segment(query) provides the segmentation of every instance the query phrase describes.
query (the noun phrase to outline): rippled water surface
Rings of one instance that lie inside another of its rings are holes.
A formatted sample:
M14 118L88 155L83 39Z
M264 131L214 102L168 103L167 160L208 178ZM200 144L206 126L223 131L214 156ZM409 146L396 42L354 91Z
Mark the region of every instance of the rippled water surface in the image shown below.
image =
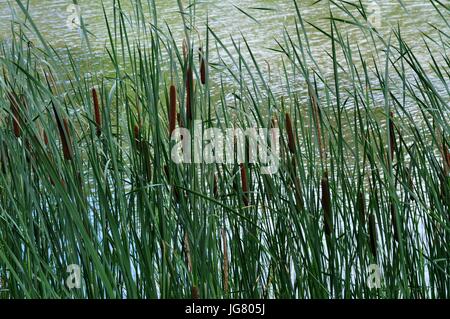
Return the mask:
M260 65L276 75L281 66L281 57L272 50L278 41L283 42L284 29L294 34L296 15L294 1L290 0L271 1L267 0L243 0L237 1L225 0L219 1L198 1L192 8L195 18L194 24L201 42L205 41L205 26L207 20L210 27L229 49L234 51L232 38L240 45L244 46L242 38L246 39ZM370 1L366 0L362 2L373 20L379 27L381 33L388 35L392 27L400 26L403 39L414 49L418 59L426 65L431 61L420 35L425 34L436 37L437 29L445 23L443 18L438 14L429 1L417 0L403 1L405 8L397 0L379 1ZM76 58L83 61L87 51L78 30L69 26L74 14L71 1L55 0L29 0L29 10L31 17L42 34L54 47L62 51L65 47L69 47ZM343 13L325 1L297 1L304 21L312 52L318 61L321 71L332 72L332 64L330 60L331 40L311 24L328 31L330 12L339 16ZM83 20L90 34L89 38L92 50L99 58L95 69L105 72L112 71L112 66L105 67L108 57L105 48L109 46L107 29L101 1L78 0ZM169 27L177 41L180 45L183 38L183 26L177 0L155 0L158 16L158 25L166 34ZM376 48L354 26L341 22L338 26L341 33L348 37L351 47L356 50L359 46L365 58L369 60L381 48ZM11 31L11 21L16 16L23 20L19 7L12 1L0 0L0 38L7 39ZM136 1L121 1L121 10L129 17L130 25L127 33L133 38L141 31L137 26L131 27L135 9L133 5ZM114 0L108 0L104 2L106 17L112 24ZM143 1L148 23L152 21L152 15L147 4L152 2ZM275 79L271 84L275 92L281 80ZM186 9L189 1L182 1ZM433 52L439 58L439 51Z
M195 7L196 26L203 31L207 16L212 29L226 42L230 42L230 35L239 39L241 33L245 36L253 49L266 58L270 59L271 53L265 49L274 45L274 39L279 39L282 35L284 25L290 30L294 30L295 7L293 0L279 0L275 1L261 0L241 0L237 1L226 0L198 1ZM436 12L430 2L421 0L405 0L406 10L395 0L373 2L363 1L369 13L380 13L376 21L385 30L399 23L402 29L404 39L415 41L420 32L433 32L433 25L438 26L442 25L442 19ZM76 47L80 45L80 37L76 29L71 30L67 25L73 13L71 6L72 1L56 0L29 0L29 11L34 21L42 33L56 47ZM103 48L107 40L107 33L101 1L78 0L82 15L89 31L94 34L93 46L98 52ZM177 0L156 0L159 24L162 25L167 23L177 36L181 36L182 26ZM330 7L324 0L322 4L312 4L316 1L307 0L297 2L305 20L320 26L325 26L329 23L327 19ZM0 0L0 38L6 38L9 33L11 19L20 11L16 5L11 6L9 1ZM327 45L326 40L319 31L309 28L312 47ZM108 19L112 19L113 0L106 0L104 4ZM123 11L131 14L133 10L132 4L137 1L122 1L121 5ZM150 16L149 12L145 13Z

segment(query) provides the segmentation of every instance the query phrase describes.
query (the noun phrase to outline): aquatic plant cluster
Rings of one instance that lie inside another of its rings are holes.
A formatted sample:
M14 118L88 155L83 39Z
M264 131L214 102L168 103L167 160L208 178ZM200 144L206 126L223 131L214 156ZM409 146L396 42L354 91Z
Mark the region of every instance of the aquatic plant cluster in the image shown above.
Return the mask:
M155 1L133 1L134 11L129 17L120 7L125 0L114 0L114 15L103 13L108 32L103 70L85 69L99 57L89 53L90 33L80 18L80 32L87 50L83 61L69 49L58 50L42 35L24 1L15 1L20 14L11 25L12 36L0 45L0 298L448 298L450 294L450 131L449 127L450 75L449 6L437 0L429 0L442 23L433 34L416 35L427 49L425 61L417 58L414 45L404 40L402 27L393 25L387 34L372 24L364 2L330 1L326 29L303 19L300 1L291 1L295 16L295 33L285 29L270 50L282 59L280 82L274 84L265 62L258 60L244 34L225 43L204 20L204 32L198 31L194 2L177 1L185 41L178 41L158 16ZM263 162L249 160L255 152L251 135L232 136L227 144L202 140L229 129L267 129L258 139L276 159L277 168L268 175ZM195 151L184 161L174 162L172 154L196 146L208 150L213 157L227 147L235 161L195 161ZM314 28L325 36L332 50L323 50L320 60L312 54L307 28ZM374 51L369 57L344 34L351 25ZM192 133L176 141L180 128ZM129 28L140 27L139 35L131 38ZM210 131L199 140L195 130Z

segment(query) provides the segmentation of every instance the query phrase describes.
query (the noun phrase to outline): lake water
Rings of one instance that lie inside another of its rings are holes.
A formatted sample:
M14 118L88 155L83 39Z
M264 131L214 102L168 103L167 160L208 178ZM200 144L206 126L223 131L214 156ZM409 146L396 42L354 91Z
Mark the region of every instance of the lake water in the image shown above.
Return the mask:
M271 86L274 91L282 92L281 80L275 76L281 68L281 55L269 49L277 47L276 40L282 42L284 29L295 34L295 8L293 0L242 0L238 1L224 0L206 0L195 3L195 23L200 41L205 41L205 25L208 18L210 28L214 31L227 47L232 49L232 38L243 46L242 37L246 38L256 58L262 67L274 74L271 80ZM429 1L417 0L403 1L405 8L396 0L375 1L363 0L365 8L380 31L388 36L389 30L399 24L402 30L402 37L414 49L419 61L429 64L430 58L425 45L420 39L420 34L438 35L436 29L446 25ZM33 20L43 35L56 48L62 51L68 46L76 58L82 61L88 55L77 28L71 28L71 20L75 16L72 1L62 0L29 0L29 11ZM105 65L109 62L105 47L109 47L108 36L101 1L78 0L78 5L85 24L92 35L89 37L93 53L97 56L95 69L105 72L112 71L112 67L106 71ZM158 24L165 32L169 26L180 47L183 37L183 25L178 5L176 0L155 0L158 16ZM328 31L330 10L339 17L341 13L327 1L306 0L297 2L304 20ZM309 38L312 53L318 61L323 73L332 73L332 64L329 57L325 52L331 52L331 41L322 33L308 24L304 24ZM368 61L381 47L377 48L358 32L356 27L346 24L339 24L339 30L348 37L353 49L359 45ZM13 0L13 6L7 0L0 0L0 39L7 39L10 34L10 28L12 17L21 16L20 10ZM136 0L123 0L120 8L132 18ZM106 15L112 21L113 0L104 1ZM439 47L432 48L434 54L439 57ZM151 14L148 9L145 14L151 22ZM188 7L188 1L183 0L183 6ZM134 34L131 27L129 34ZM134 33L140 32L135 27ZM349 1L354 4L359 1ZM93 69L90 63L89 71Z
M240 33L244 35L255 52L261 57L270 61L274 53L266 49L275 46L274 39L278 39L282 36L283 24L289 31L294 31L295 6L293 0L242 0L238 1L224 0L206 0L197 2L195 7L196 13L196 25L202 36L207 16L211 27L224 42L231 44L230 35L237 39L241 38ZM403 31L403 37L408 42L417 40L420 32L428 33L433 32L433 25L440 27L443 22L434 9L430 2L421 0L404 0L407 10L402 7L397 0L371 1L362 1L368 12L374 15L374 21L385 31L399 23ZM76 48L80 46L80 37L76 29L71 30L68 26L73 13L71 5L73 1L63 0L29 0L29 11L35 23L46 38L57 48L69 47ZM94 36L92 40L94 51L101 53L107 40L107 32L104 20L101 1L78 0L78 4L87 28ZM183 27L176 0L155 0L156 5L159 16L159 25L168 24L176 36L181 38ZM298 1L303 17L307 21L323 27L328 25L329 7L327 0L315 5L315 0ZM11 18L20 11L15 3L11 8L8 0L0 0L0 38L8 38ZM308 27L311 44L314 48L327 47L329 41L318 31ZM122 4L122 10L128 13L132 13L134 0L129 1L125 0ZM104 3L109 20L113 6L113 0L105 0ZM245 15L243 11L254 17L257 21ZM185 6L189 2L183 1ZM349 1L355 3L359 1Z

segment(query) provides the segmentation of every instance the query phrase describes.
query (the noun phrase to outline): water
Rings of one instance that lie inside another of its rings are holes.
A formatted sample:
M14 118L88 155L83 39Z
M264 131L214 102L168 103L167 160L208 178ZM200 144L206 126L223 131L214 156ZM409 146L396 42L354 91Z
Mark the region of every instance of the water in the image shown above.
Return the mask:
M281 40L284 25L290 31L294 31L295 6L292 0L242 0L238 1L224 0L198 2L195 7L196 25L200 33L200 38L204 40L205 21L208 16L210 26L229 48L231 45L230 34L238 41L244 35L258 58L276 66L277 54L268 49L275 47L275 39ZM371 21L378 26L381 31L387 32L391 27L399 23L403 31L403 37L407 42L425 49L421 41L417 41L418 35L422 32L429 34L435 32L433 26L442 26L443 22L430 2L421 0L406 0L407 11L395 0L377 2L366 0L364 3L367 11L371 14ZM55 47L61 49L67 46L72 49L83 48L77 28L70 29L71 20L74 16L71 0L29 0L29 10L32 18L43 35ZM93 50L97 55L105 55L104 47L108 43L101 1L78 0L79 7L88 30L92 33L91 42ZM177 38L181 39L183 27L176 0L155 0L160 27L167 23ZM305 20L325 29L329 29L329 6L326 1L313 5L315 0L298 1L302 15ZM16 15L20 16L20 11L15 3L12 8L7 0L0 0L0 39L7 39L10 33L10 21ZM307 25L307 29L313 51L319 56L330 47L329 39L319 31ZM342 31L347 31L352 43L360 43L359 35L353 27L343 25ZM122 10L132 16L134 0L130 1L122 1ZM112 19L113 0L106 0L104 4L108 19ZM428 59L427 51L423 50L424 60ZM151 14L148 11L144 14L150 18ZM242 11L255 18L257 21L246 15ZM183 1L185 7L188 1ZM331 8L337 14L338 10Z
M201 1L192 6L195 27L198 32L194 33L196 46L204 45L206 38L206 21L234 57L238 56L233 46L233 41L240 47L247 62L251 62L251 58L245 47L244 36L251 49L272 91L280 96L286 94L287 89L298 91L300 96L307 97L305 82L288 67L288 77L283 76L282 65L282 54L273 51L278 48L277 41L283 44L285 29L295 38L295 22L297 15L293 0L242 0L237 2L229 0ZM83 72L110 73L114 71L106 50L110 45L101 1L80 0L78 9L69 0L29 0L29 11L32 19L46 40L63 55L67 47L82 66ZM369 16L370 21L387 40L392 29L399 25L402 31L402 37L428 72L431 71L431 58L420 35L425 34L434 39L442 38L438 30L446 28L444 19L439 15L430 2L419 0L409 0L405 2L406 8L402 7L398 0L378 1L364 0L363 4ZM333 80L333 64L330 57L332 50L330 39L319 30L330 31L330 9L335 17L349 19L341 10L325 1L306 0L297 2L303 19L311 50L320 73L329 80ZM378 57L376 63L380 66L384 65L384 50L387 44L378 39L376 45L357 27L347 23L338 23L339 32L348 40L355 56L360 48L365 62L372 63L372 57ZM170 28L180 51L184 33L183 24L176 0L155 0L159 27L166 35ZM222 81L228 86L229 100L233 99L233 91L239 89L234 80L225 70L224 63L231 64L231 58L224 56L220 60L216 51L210 54L209 62L219 67L216 71L210 72L211 86L216 86ZM17 4L11 5L7 0L0 0L0 39L9 39L11 19L23 20L23 15ZM149 39L134 21L136 0L122 0L121 9L128 18L127 32L134 46L133 39ZM95 58L92 59L79 29L73 26L72 21L76 21L76 10L80 11L84 23L89 33L89 44ZM433 73L429 72L430 80L434 82L439 92L447 97L446 88ZM104 3L106 15L111 26L113 19L113 0L108 0ZM442 63L442 46L429 43L432 54ZM149 25L152 21L152 12L147 1L143 1L144 14ZM380 91L374 93L378 105L382 106L384 102L384 95ZM338 51L337 60L345 64L345 57ZM361 15L356 9L351 12L361 20ZM210 51L214 51L215 44L210 39ZM345 84L346 76L341 76L341 84ZM401 82L394 78L392 86ZM188 8L188 1L183 1L184 8ZM415 74L406 74L410 81ZM30 36L39 46L39 40ZM249 74L243 74L244 78L249 79Z

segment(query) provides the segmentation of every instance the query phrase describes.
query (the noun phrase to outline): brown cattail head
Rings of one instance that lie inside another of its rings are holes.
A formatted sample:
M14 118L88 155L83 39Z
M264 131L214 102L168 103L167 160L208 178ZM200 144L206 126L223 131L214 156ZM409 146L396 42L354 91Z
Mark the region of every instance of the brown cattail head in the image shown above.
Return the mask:
M215 198L218 198L218 179L217 175L214 175L214 181L213 190L213 194Z
M393 118L394 117L393 112L390 112L389 129L390 148L390 156L391 164L394 158L396 146L395 129Z
M176 127L177 115L177 104L176 89L174 85L171 85L169 95L170 95L169 100L170 98L169 105L169 135L170 137Z
M369 216L369 234L370 248L371 252L375 259L377 258L377 241L376 224L375 217L373 213L372 212Z
M133 130L133 134L136 145L139 150L140 148L141 136L140 132L140 128L138 124L135 124Z
M96 127L96 134L99 138L101 136L102 122L101 114L100 109L98 97L97 92L95 88L92 88L92 95L94 107L94 112Z
M68 160L72 159L72 154L73 156L71 145L69 126L67 119L63 119L62 121L55 105L53 105L53 109L55 116L58 129L60 137L63 150L63 154L65 159Z
M188 121L192 121L192 102L193 82L193 73L191 67L188 67L186 77L186 114Z
M245 206L247 206L249 205L248 194L247 173L245 167L245 166L242 162L240 165L241 177L241 181L243 196L243 202Z
M289 151L293 154L295 154L296 149L294 135L291 118L289 114L287 113L286 112L285 120L286 124L286 128L288 137L288 143Z
M191 255L190 250L189 237L187 232L185 232L183 246L185 254L185 260L189 272L192 273L193 268L192 263Z
M329 172L325 171L322 178L321 182L322 196L322 205L324 212L324 226L325 234L330 237L333 231L333 220L331 204L331 196L329 182L328 173Z
M63 150L64 159L67 160L72 160L73 156L73 154L71 146L71 141L70 130L69 124L67 119L63 119L64 131L60 132Z
M200 295L198 287L197 287L194 285L191 290L191 295L192 299L200 299Z
M204 85L206 82L206 68L204 56L201 46L199 49L199 55L200 69L200 73L201 83Z
M13 121L13 130L14 134L18 139L21 135L21 129L19 121L20 117L19 110L19 105L17 97L15 93L8 93L8 98L9 98L12 115Z
M48 137L44 129L42 129L43 140L46 147L47 145L48 147L49 142Z

